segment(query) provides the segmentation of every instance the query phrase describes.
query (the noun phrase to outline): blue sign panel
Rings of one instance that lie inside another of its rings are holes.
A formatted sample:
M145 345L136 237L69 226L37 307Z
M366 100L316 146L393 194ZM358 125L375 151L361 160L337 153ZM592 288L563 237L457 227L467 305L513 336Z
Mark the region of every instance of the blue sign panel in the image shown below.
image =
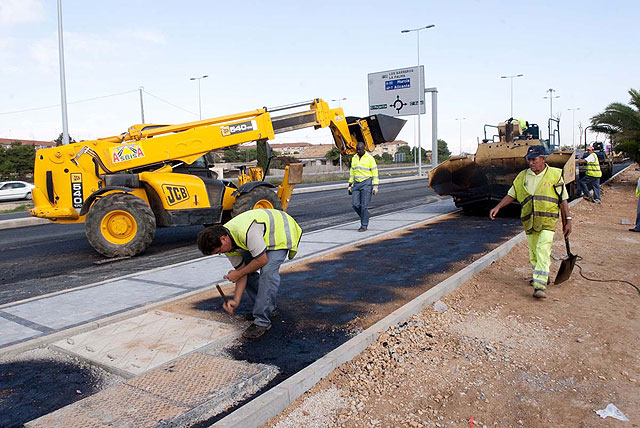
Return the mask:
M402 78L404 79L399 79L389 80L385 81L385 90L387 91L392 90L409 88L411 87L410 82L410 78Z

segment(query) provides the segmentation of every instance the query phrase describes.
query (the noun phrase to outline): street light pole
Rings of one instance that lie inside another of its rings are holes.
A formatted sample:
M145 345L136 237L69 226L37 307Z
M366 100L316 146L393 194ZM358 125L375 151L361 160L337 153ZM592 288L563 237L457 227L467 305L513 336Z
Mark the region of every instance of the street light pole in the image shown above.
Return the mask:
M63 39L62 9L61 0L57 0L58 24L59 57L60 79L61 98L62 116L62 121L63 133L62 144L65 145L69 144L68 122L67 111L67 105L65 75L65 73Z
M502 80L503 79L509 78L511 83L510 84L510 88L511 88L510 92L511 104L511 112L510 117L513 118L513 79L518 77L522 77L525 75L521 74L516 74L518 75L505 76L501 76Z
M549 99L550 101L550 118L553 118L553 110L552 105L554 97L555 98L559 98L559 96L554 96L553 93L554 92L557 90L551 88L546 91L547 92L549 92L549 96L542 97L545 99Z
M420 74L420 54L419 35L421 30L428 29L436 26L432 24L424 27L413 29L406 29L401 31L401 33L405 33L416 32L417 38L417 55L418 63L417 67L418 77L418 113L418 175L422 177L422 164L421 141L421 128L420 124L421 108L421 101L424 97L422 86L422 80Z
M568 111L572 111L572 147L576 148L575 147L575 112L576 110L580 110L580 108L569 108Z
M339 170L341 174L343 171L342 160L341 156L341 152L339 149ZM341 101L348 99L345 97L346 98L333 99L330 101L334 102L338 102L339 109L341 106Z
M467 119L464 117L462 118L457 118L454 120L459 121L460 136L459 145L460 149L459 150L459 155L462 156L462 121Z
M202 120L201 107L201 98L200 83L201 79L207 78L208 76L209 75L204 75L200 77L193 77L189 79L192 80L197 80L198 82L198 88L199 108L199 116L200 120Z
M141 123L144 124L145 122L144 114L143 97L143 92L144 88L142 86L140 87L139 88L140 105L141 113Z

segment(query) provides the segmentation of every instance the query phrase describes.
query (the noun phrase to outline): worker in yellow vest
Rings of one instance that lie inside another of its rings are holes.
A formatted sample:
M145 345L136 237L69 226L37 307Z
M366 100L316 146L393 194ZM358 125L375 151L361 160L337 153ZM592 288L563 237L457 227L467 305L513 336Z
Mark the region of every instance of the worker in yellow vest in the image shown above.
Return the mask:
M358 142L356 148L357 154L352 158L348 188L348 192L352 197L352 207L359 216L361 221L361 225L358 231L363 232L367 231L369 220L369 213L368 209L372 195L377 195L379 182L377 165L375 159L370 154L365 151L365 146L363 142Z
M286 258L292 259L297 252L302 230L293 218L283 211L272 209L255 209L239 214L223 225L218 224L207 228L200 232L197 239L198 247L204 255L225 253L234 268L223 277L236 285L233 299L228 299L223 305L223 309L230 314L239 306L244 291L254 303L252 313L247 313L245 318L253 323L243 333L243 337L250 339L258 338L271 328L270 317L276 308L276 298L280 283L279 268Z
M637 183L635 191L635 193L638 198L637 211L635 223L635 227L634 228L630 228L629 231L636 232L640 232L640 178L639 176Z
M521 218L524 227L529 248L529 256L533 272L531 284L534 288L533 296L537 298L546 298L546 287L549 282L549 275L551 248L559 214L562 215L563 232L566 237L571 233L571 219L568 206L568 194L563 182L561 169L548 166L546 162L546 152L544 146L529 146L525 156L530 168L522 171L517 176L507 194L489 213L490 218L494 220L500 209L516 201L521 204Z
M599 163L598 157L594 152L594 146L588 146L588 156L584 159L580 159L576 161L579 164L586 164L585 176L579 180L580 189L583 194L584 199L589 200L597 204L601 204L600 193L600 179L602 175ZM591 196L591 190L593 190L593 196Z

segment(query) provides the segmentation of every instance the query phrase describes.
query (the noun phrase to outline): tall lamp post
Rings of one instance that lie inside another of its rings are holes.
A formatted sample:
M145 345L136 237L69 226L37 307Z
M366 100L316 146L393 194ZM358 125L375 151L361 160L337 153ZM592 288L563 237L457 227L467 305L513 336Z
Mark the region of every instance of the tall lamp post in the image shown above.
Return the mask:
M559 98L559 96L554 96L553 93L554 92L557 90L551 88L546 91L547 92L549 92L549 96L542 97L545 99L549 99L550 101L550 118L553 118L553 107L552 109L553 99L555 98Z
M201 100L200 81L203 79L208 77L208 75L204 75L200 77L193 77L189 79L192 80L197 80L198 82L198 89L199 107L199 116L200 120L202 120L201 107Z
M423 30L435 27L436 25L432 24L426 26L414 29L406 29L401 31L401 33L405 33L416 32L417 38L417 55L418 63L417 67L418 77L418 113L418 175L422 177L422 164L421 141L421 128L420 124L421 106L421 101L424 97L422 85L422 80L420 74L420 52L419 35L421 30Z
M459 133L460 137L459 144L460 149L459 152L460 156L462 156L462 121L467 119L464 117L462 118L457 118L454 120L459 121Z
M341 151L339 151L339 170L341 174L343 171L342 160L341 155ZM338 102L338 106L341 107L341 101L348 99L345 96L344 98L334 99L330 100L333 102Z
M572 147L575 147L575 112L576 110L580 110L580 108L569 108L568 111L572 111Z
M510 85L511 91L510 89L511 108L511 112L510 117L513 118L513 79L515 78L522 77L525 75L521 74L516 74L518 75L505 76L501 76L502 79L510 78Z
M66 145L69 144L68 122L67 111L66 86L65 79L64 51L63 44L63 35L62 12L61 0L57 0L58 24L59 59L60 77L61 100L63 133L62 144Z

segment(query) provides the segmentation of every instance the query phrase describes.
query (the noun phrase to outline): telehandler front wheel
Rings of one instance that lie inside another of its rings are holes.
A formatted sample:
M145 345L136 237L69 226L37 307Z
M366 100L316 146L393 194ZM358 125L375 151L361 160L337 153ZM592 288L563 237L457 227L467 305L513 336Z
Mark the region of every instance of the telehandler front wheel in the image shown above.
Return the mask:
M267 187L259 186L246 193L239 195L233 205L232 212L232 216L234 217L246 211L262 208L282 210L281 202L278 198L276 193Z
M107 257L134 256L144 252L153 239L156 229L156 221L153 212L148 204L138 197L123 193L114 193L101 198L94 203L86 217L85 226L86 235L91 246L98 252Z

